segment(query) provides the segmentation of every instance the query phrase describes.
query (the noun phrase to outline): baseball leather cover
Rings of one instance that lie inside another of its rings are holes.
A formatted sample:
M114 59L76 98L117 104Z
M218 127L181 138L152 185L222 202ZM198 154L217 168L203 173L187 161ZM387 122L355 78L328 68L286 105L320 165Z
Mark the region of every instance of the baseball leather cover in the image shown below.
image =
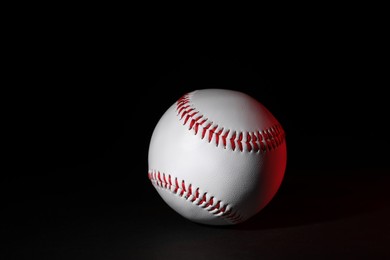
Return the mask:
M195 222L214 225L229 225L243 222L257 213L269 203L279 188L283 178L286 166L286 145L284 131L275 117L259 102L245 93L231 90L219 89L204 89L194 91L185 95L169 108L158 122L151 139L149 150L149 169L148 176L159 194L167 204L184 217Z

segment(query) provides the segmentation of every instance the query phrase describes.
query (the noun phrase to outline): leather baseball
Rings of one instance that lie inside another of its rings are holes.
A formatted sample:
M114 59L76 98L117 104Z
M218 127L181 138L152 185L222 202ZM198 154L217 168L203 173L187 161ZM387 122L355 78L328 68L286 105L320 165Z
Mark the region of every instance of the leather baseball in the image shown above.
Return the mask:
M286 149L285 134L280 124L270 111L254 98L242 92L222 89L203 89L191 92L182 96L164 114L155 127L150 143L148 159L149 168L148 177L162 199L173 209L185 218L198 223L214 225L228 225L237 224L251 218L266 206L275 195L281 184L286 167Z

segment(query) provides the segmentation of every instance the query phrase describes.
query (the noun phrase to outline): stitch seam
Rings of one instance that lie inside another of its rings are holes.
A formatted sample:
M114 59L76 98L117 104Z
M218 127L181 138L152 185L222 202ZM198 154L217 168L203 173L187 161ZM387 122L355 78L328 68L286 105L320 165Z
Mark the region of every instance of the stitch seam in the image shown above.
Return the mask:
M211 214L220 217L224 218L233 223L238 223L243 220L242 216L229 205L220 200L218 200L215 196L211 196L206 192L201 191L199 187L193 187L193 185L177 178L173 177L169 174L161 173L160 171L152 170L148 170L148 177L154 186L156 186L179 196L192 203L206 210Z
M276 124L266 129L249 132L240 132L225 128L216 124L200 113L190 102L190 97L191 93L188 93L179 98L176 104L177 115L179 116L179 120L182 121L184 126L188 126L188 130L193 131L195 135L199 134L201 139L205 139L210 143L214 143L217 147L221 146L225 149L229 147L234 151L237 150L241 152L245 151L250 152L263 153L267 151L272 151L282 144L285 140L285 134L280 124Z

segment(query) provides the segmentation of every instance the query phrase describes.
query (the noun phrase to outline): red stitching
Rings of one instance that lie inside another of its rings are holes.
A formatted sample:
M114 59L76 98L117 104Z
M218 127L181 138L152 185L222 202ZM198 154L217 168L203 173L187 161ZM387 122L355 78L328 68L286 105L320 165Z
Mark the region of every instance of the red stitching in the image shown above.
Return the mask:
M251 137L254 146L253 148L256 153L259 149L259 147L257 143L257 139L256 134L252 132L251 134L252 138Z
M210 127L212 123L210 123L205 127L204 128L202 134L202 138L201 136L202 140L205 136L207 131Z
M176 194L179 188L178 182L176 177L175 179L175 187L174 185L175 188L174 193Z
M231 146L233 151L234 151L236 146L235 145L236 132L235 131L230 139Z
M187 196L187 199L191 194L192 196L192 185L190 184L188 188L188 192L186 196Z
M219 209L220 205L220 204L219 200L216 205L210 209L208 210L211 211L215 209Z
M202 115L196 109L190 102L190 94L186 94L177 100L176 110L181 121L184 117L183 125L188 125L189 130L194 130L194 134L197 135L200 131L200 139L208 138L206 140L210 143L213 141L217 147L221 145L226 149L229 144L232 151L235 151L237 147L240 152L264 152L274 150L284 142L285 138L285 134L281 126L277 124L265 129L252 132L241 132L231 131L231 129L226 129L222 127L219 128L218 124L214 124ZM233 133L229 139L229 133ZM202 130L199 129L201 126Z
M221 207L222 201L218 200L213 196L207 199L207 192L204 192L201 196L199 192L199 188L196 188L194 195L193 192L193 188L192 184L187 185L183 179L180 186L178 180L175 176L175 181L172 185L171 175L163 173L161 179L161 172L157 171L150 170L148 173L148 177L153 185L160 187L164 189L180 196L191 202L195 205L197 205L206 210L212 214L218 216L223 217L234 223L241 222L243 218L227 204L225 204Z
M211 142L213 135L215 132L215 131L218 127L218 125L216 125L213 129L209 130L209 136L208 141ZM218 143L217 144L218 146Z
M193 202L197 199L199 198L199 188L196 189L195 197L194 195L193 200L190 201Z
M243 150L242 141L243 137L242 133L240 133L237 141L238 146L240 151L242 152Z
M204 193L202 199L196 204L199 205L204 204L202 203L207 201L206 194L207 193Z
M222 137L223 145L226 150L226 139L230 131L231 130L227 130L223 136Z
M246 143L248 152L250 152L252 150L251 139L251 134L249 133L247 133L247 139L245 143Z
M182 182L182 190L180 194L180 196L183 196L184 192L186 192L186 190L184 180Z
M165 176L165 174L163 174L163 178L165 185L164 185L166 189L169 183L166 181Z
M216 146L220 145L219 144L219 141L221 133L223 132L223 128L221 128L218 132L214 133L216 134Z

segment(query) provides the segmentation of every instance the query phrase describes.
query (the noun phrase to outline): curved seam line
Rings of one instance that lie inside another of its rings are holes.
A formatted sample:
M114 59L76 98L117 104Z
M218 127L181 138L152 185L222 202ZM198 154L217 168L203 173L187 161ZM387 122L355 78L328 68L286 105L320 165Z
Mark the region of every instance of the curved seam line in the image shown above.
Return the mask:
M223 217L230 222L234 223L238 223L243 220L242 216L236 211L228 204L224 204L221 200L217 200L214 196L208 196L206 191L200 195L199 191L199 187L194 188L192 185L187 183L183 180L179 181L176 177L174 178L170 175L154 170L148 170L148 177L152 184L163 189L179 196L190 202L195 205L200 207L207 211L211 214L219 217Z
M238 150L241 152L250 152L252 151L258 153L274 150L282 144L285 140L285 134L283 129L280 124L276 124L266 129L243 133L236 130L226 129L215 124L197 110L191 103L191 97L192 93L188 93L179 98L176 104L177 116L179 116L179 121L183 121L183 125L188 127L189 131L193 130L195 135L200 135L201 139L206 139L210 144L214 138L215 145L218 147L222 145L225 150L229 146L233 151ZM203 131L199 131L201 127Z

